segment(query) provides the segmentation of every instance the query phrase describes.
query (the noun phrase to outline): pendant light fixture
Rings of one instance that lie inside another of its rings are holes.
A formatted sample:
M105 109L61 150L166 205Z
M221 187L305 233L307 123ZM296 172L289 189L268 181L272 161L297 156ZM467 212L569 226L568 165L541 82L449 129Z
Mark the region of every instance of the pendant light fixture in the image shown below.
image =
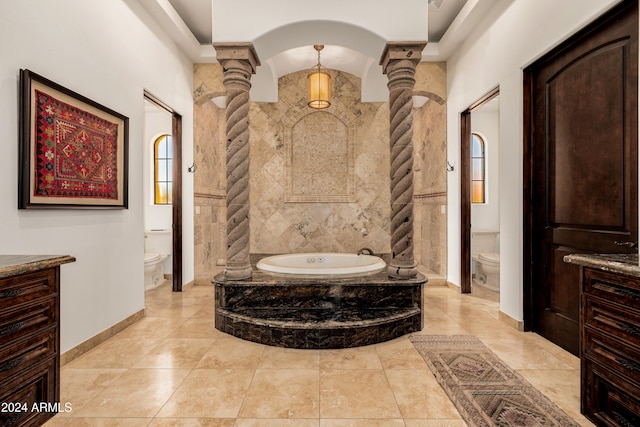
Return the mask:
M317 51L318 59L317 65L312 68L307 78L308 100L308 106L315 109L323 109L328 108L331 104L330 100L331 94L331 78L325 67L321 66L320 59L320 52L324 47L324 45L314 45L314 49Z

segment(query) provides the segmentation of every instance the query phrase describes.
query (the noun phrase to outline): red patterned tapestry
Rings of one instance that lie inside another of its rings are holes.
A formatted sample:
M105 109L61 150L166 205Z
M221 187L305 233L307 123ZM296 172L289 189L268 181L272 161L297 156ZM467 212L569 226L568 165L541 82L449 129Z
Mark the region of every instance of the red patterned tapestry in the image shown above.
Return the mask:
M34 195L39 196L110 200L116 200L118 196L117 152L118 128L116 124L59 100L46 93L35 90L36 98L35 125L35 177Z

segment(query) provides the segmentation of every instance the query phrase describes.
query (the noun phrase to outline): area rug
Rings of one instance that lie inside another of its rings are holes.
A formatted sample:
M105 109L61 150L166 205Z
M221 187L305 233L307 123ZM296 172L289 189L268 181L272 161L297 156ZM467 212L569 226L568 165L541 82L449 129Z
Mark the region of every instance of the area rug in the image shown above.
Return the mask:
M475 336L417 335L410 336L411 342L422 356L440 384L456 407L464 420L470 426L580 426L576 422L495 355Z

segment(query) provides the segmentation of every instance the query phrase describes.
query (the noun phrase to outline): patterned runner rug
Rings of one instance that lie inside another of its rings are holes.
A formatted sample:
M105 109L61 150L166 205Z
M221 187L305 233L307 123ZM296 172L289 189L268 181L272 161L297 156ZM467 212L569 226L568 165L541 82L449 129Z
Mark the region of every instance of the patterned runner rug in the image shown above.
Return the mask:
M409 338L424 359L436 378L469 426L580 426L576 422L495 355L477 337L460 335L451 336L441 335L413 335Z

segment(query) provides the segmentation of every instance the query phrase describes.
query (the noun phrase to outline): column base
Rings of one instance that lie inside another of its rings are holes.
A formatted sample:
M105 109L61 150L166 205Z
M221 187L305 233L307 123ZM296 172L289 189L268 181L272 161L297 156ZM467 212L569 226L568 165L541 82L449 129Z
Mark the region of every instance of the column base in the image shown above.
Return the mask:
M393 260L392 260L388 267L388 273L389 277L403 279L416 277L418 273L416 268L416 264L414 263L411 265L394 265Z
M252 276L252 269L250 265L242 266L229 266L227 265L224 271L224 278L228 280L237 280L250 279Z

